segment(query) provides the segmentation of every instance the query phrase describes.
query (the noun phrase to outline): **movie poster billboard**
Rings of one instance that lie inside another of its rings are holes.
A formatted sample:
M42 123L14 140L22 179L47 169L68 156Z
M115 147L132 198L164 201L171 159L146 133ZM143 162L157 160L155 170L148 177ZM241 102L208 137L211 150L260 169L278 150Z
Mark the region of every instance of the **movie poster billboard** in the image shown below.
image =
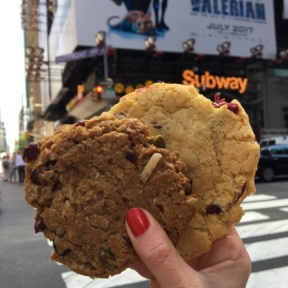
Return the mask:
M117 48L145 50L145 40L150 36L154 36L156 40L154 49L165 52L181 52L185 49L192 53L214 55L221 54L244 57L276 58L276 48L273 1L261 0L142 0L69 0L70 5L65 5L70 9L74 9L73 13L62 13L62 15L73 15L75 19L75 31L77 35L77 44L83 46L95 46L95 34L99 31L107 31L107 45ZM61 25L52 28L66 34L72 29ZM60 0L58 10L61 10ZM58 18L62 19L59 13ZM57 20L57 13L55 19Z

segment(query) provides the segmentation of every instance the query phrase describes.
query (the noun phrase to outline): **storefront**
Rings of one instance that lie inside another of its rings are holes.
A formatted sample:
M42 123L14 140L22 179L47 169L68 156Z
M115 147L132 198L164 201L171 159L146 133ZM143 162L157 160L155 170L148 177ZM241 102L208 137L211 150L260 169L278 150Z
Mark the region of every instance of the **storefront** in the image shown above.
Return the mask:
M271 71L286 64L279 64L276 46L273 6L273 1L169 1L165 9L153 6L153 1L142 1L137 13L123 0L121 6L106 0L80 2L73 0L65 0L65 4L57 7L48 37L40 37L40 44L47 49L50 62L65 65L62 74L61 81L50 81L49 89L42 84L42 94L45 119L49 121L71 122L97 115L114 104L124 95L137 89L155 82L194 84L201 93L212 100L216 92L221 92L222 97L229 101L236 99L242 103L248 114L257 138L261 137L262 128L283 128L287 127L286 76L280 76ZM103 31L106 37L99 43L96 36L100 33L103 37ZM162 17L162 26L156 21ZM137 1L130 1L135 6ZM81 85L82 91L78 93ZM102 87L99 92L97 87Z

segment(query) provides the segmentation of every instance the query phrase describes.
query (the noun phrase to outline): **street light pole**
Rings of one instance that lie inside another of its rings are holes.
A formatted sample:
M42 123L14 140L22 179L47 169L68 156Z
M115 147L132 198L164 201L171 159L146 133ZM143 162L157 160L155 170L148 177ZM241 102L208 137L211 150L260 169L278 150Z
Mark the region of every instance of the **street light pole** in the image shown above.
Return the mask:
M112 79L109 78L108 73L108 61L107 57L108 57L107 53L106 36L106 32L104 31L100 31L96 34L95 38L96 42L98 48L102 48L103 54L103 58L104 80L102 85L104 86L103 98L101 99L105 100L106 104L106 111L108 111L112 106L118 102L117 98L116 98L114 89L112 87L113 83Z
M108 79L108 63L107 54L106 37L106 32L104 31L100 31L96 34L95 38L97 46L97 47L101 47L103 50L103 55L104 73L104 80L105 84L107 83Z
M108 80L108 63L107 56L106 41L104 41L103 48L104 51L103 52L104 68L104 80L106 84Z

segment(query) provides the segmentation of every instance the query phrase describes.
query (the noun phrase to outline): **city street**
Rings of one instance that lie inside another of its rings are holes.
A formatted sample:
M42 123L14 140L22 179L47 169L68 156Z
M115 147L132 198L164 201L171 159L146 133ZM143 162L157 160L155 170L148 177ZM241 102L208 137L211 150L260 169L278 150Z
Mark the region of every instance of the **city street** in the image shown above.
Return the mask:
M130 270L106 280L98 279L94 280L74 273L64 266L56 263L49 258L52 248L50 243L45 239L41 233L34 234L33 219L34 210L25 202L23 185L0 182L1 193L0 215L0 286L10 288L81 288L108 287L147 288L150 283ZM282 288L287 287L288 277L288 179L267 183L257 182L257 193L247 198L243 204L246 213L240 224L237 225L237 229L246 246L253 263L253 270L247 286L249 288L269 288L273 287Z

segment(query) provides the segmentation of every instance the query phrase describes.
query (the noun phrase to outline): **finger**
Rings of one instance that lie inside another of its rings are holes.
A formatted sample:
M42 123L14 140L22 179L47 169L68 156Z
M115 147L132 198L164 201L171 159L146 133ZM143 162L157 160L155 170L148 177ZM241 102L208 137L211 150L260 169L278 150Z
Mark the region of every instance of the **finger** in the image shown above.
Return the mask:
M232 260L230 261L236 262L240 261L244 259L246 261L250 261L249 255L248 255L244 245L236 230L234 226L231 226L230 232L227 236L217 240L212 244L211 251L207 254L202 256L200 262L198 258L198 265L197 270L201 270L205 268L205 265L212 266L217 265L215 264L221 263L227 260ZM192 265L193 260L188 263Z
M130 266L130 268L136 271L143 277L151 280L155 278L153 274L151 272L146 266L143 262L142 260L139 261Z
M192 284L201 283L199 274L188 265L180 256L162 228L161 227L151 214L144 210L137 208L133 208L128 211L126 215L126 228L132 243L136 251L143 262L149 269L156 279L150 282L154 282L154 286L159 285L162 287L191 287Z
M229 235L223 238L218 240L213 243L211 252L207 255L203 255L202 262L203 263L202 268L199 266L201 273L212 280L216 283L221 283L221 287L245 287L251 272L251 261L249 256L244 245L237 232L234 226L233 226L230 231Z

